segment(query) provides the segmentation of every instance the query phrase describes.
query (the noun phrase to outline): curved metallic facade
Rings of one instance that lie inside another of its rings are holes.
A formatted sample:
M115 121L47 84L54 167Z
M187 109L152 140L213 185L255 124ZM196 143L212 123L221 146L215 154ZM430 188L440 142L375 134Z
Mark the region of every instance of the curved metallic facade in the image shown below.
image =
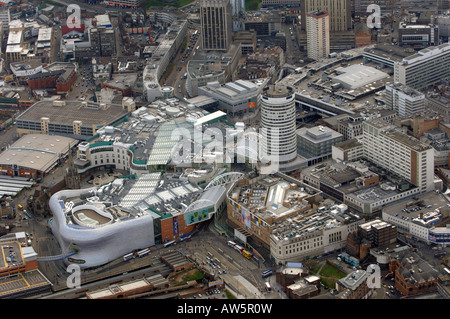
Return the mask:
M64 259L65 264L75 263L80 265L80 269L99 266L118 258L136 249L141 249L153 246L155 244L154 237L153 216L149 215L145 215L124 220L120 220L110 223L93 227L85 227L74 224L67 224L66 219L63 198L79 197L81 195L89 193L92 189L82 189L78 190L64 190L54 194L50 199L49 204L50 208L53 213L53 219L51 225L51 229L59 244L63 252L69 252L74 246L80 251L72 257Z

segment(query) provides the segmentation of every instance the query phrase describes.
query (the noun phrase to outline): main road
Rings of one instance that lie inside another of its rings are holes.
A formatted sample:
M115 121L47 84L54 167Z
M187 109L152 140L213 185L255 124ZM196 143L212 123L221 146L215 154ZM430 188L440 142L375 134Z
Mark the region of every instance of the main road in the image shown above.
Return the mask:
M286 50L285 55L286 59L286 63L291 64L295 64L298 58L299 53L300 53L298 48L297 33L296 26L293 24L286 23L282 23L282 27L284 30L286 41Z
M192 59L194 56L195 49L198 45L198 39L193 42L190 37L198 28L193 27L189 29L187 36L188 41L187 41L184 52L180 48L176 55L171 62L175 65L174 66L170 73L162 85L168 86L172 86L174 89L174 95L180 99L184 99L184 97L188 97L185 84L186 84L186 80L183 75L187 72L187 67L188 61ZM189 53L188 49L187 49L189 45L193 48Z

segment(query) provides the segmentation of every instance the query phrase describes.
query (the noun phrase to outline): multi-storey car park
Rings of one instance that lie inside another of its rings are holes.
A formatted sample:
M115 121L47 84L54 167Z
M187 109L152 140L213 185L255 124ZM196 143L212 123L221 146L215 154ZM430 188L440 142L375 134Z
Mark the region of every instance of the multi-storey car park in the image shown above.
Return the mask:
M401 62L403 58L407 57L413 54L414 50L411 48L399 48L399 47L386 44L375 44L377 45L368 46L364 47L363 60L364 64L371 62L377 63L380 67L388 67L393 69L396 62Z
M57 101L51 101L43 100L35 103L16 118L17 128L17 133L22 134L38 133L45 134L56 134L84 140L93 137L99 128L110 125L126 117L129 111L125 105L109 104L111 105L90 102L72 101L67 101L63 100Z
M371 45L363 48L357 48L338 53L331 53L328 58L308 64L285 77L278 82L279 85L292 86L295 90L295 103L304 116L310 116L314 114L319 114L327 117L345 114L351 115L368 106L373 106L382 104L380 91L384 89L385 85L393 82L393 63L382 64L377 60L366 58L366 50L373 50L375 46ZM297 117L302 116L297 113Z
M383 220L397 226L399 233L403 234L407 236L428 244L435 244L442 247L448 246L450 242L450 229L446 226L450 218L446 200L446 195L438 192L430 192L417 199L406 199L390 204L383 208L382 214Z
M0 298L4 299L25 298L41 294L50 293L53 289L53 285L38 268L37 252L31 246L26 244L27 236L26 232L17 232L5 235L0 238L0 279L2 284L0 286Z

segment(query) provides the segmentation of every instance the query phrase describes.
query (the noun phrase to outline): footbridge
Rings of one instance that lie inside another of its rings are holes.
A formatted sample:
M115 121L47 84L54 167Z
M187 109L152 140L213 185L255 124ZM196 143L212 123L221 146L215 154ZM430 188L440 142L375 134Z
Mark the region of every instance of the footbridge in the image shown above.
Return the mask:
M60 254L51 256L47 256L37 257L37 261L39 262L43 262L56 261L63 260L70 257L75 255L79 253L79 250L73 243L70 248Z

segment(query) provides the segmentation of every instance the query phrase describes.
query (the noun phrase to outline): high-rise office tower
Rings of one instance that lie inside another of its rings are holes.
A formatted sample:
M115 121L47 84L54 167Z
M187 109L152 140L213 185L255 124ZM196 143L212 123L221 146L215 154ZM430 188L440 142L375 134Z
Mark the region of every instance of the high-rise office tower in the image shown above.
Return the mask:
M205 50L228 50L229 47L232 41L232 7L229 0L200 0L200 14L201 26L202 48Z
M286 163L295 159L297 155L296 122L295 96L294 91L291 87L277 85L275 86L269 86L264 89L260 96L261 121L263 130L262 134L264 138L263 147L264 152L269 158L272 156L278 156L278 163Z
M401 61L394 63L394 81L411 87L418 90L424 90L434 86L442 80L446 80L450 79L450 43L444 43L444 44L437 46L426 48L410 56L406 57Z
M301 29L306 31L306 16L308 12L320 10L328 13L330 17L330 31L346 31L352 28L351 11L351 0L303 0L301 7Z
M232 15L238 15L245 12L245 0L230 0L230 3L232 7Z
M421 193L434 190L434 148L400 131L393 125L378 119L363 122L363 136L361 140L363 145L363 155L367 160L384 168L404 178L419 188Z
M316 60L327 57L330 53L330 37L329 16L326 12L320 11L312 11L307 14L307 28L306 26L307 34L307 54L309 58Z
M232 31L235 32L239 31L244 30L244 22L245 4L245 0L230 0L231 5L232 9Z

